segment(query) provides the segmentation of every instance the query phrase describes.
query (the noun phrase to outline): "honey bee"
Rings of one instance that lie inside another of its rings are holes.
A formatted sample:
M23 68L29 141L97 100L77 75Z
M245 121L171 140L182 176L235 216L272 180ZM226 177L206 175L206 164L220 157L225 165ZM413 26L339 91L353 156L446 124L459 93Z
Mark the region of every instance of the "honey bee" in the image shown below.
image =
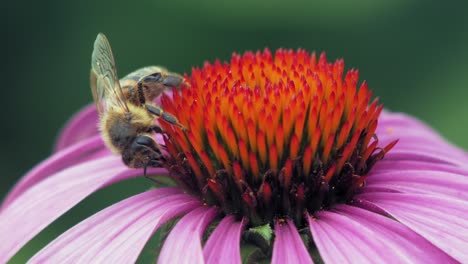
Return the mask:
M185 129L173 115L164 111L160 106L153 104L153 100L167 89L180 87L183 82L183 77L177 74L168 72L165 68L154 66L146 67L131 73L119 81L117 74L114 57L109 43L104 34L99 33L95 41L92 55L91 74L91 88L94 100L96 104L100 118L99 128L105 143L112 151L121 155L124 163L130 168L144 168L146 175L146 167L160 167L164 159L159 146L151 136L152 132L161 133L162 129L155 123L155 119L159 118L173 125Z

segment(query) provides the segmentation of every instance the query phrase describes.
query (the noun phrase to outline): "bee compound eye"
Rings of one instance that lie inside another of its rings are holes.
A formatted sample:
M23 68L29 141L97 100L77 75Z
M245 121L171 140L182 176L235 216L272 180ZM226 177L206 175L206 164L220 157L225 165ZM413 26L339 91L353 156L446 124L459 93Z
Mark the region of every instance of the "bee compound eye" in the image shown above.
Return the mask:
M147 136L138 136L137 138L136 136L135 143L137 143L139 145L149 146L153 146L154 144L154 143L153 139Z

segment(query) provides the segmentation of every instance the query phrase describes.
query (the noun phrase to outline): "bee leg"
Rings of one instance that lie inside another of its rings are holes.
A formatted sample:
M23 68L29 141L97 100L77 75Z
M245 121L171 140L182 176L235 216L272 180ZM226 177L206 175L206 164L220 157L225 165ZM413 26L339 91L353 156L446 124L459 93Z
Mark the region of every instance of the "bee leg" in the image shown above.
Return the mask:
M147 104L145 106L148 111L153 114L161 118L167 122L173 125L175 125L183 129L183 130L187 130L188 129L181 124L180 124L176 117L171 114L164 111L161 107Z
M165 86L172 87L180 89L180 87L184 80L183 77L178 74L172 73L168 73L165 78L164 77L163 83Z
M160 185L164 184L163 183L157 180L152 178L149 175L148 177L147 170L148 166L144 166L146 167L143 167L143 176L147 179L151 181L156 184ZM155 162L158 163L160 162Z
M161 83L167 88L177 88L179 89L184 80L183 76L180 75L175 73L170 73L162 74L161 72L157 72L143 77L140 83L141 83L157 85Z
M144 177L149 180L156 184L161 184L161 182L157 181L158 180L152 178L147 175L147 167L149 166L146 166L142 169L144 169Z
M147 132L153 132L159 134L167 134L160 126L154 125L150 127L150 131Z

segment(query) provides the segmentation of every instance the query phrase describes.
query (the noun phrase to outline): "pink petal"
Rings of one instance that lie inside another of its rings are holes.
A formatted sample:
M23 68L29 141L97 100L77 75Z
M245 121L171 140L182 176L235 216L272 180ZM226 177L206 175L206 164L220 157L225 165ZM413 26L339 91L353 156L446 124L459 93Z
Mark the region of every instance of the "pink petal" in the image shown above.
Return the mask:
M31 187L25 191L0 212L0 237L4 238L9 237L0 244L0 263L2 263L13 255L26 243L44 228L64 213L86 197L97 190L118 181L141 175L142 171L128 168L122 164L120 157L107 157L73 166L52 175ZM167 172L163 169L156 169L150 173L158 173L163 174Z
M384 193L374 192L376 193L366 193L360 194L355 197L356 200L364 200L377 206L383 209L395 219L419 234L451 256L461 262L468 262L468 202L440 195L439 196L422 194Z
M422 193L438 195L445 195L464 200L468 200L468 179L467 181L468 174L459 174L448 172L433 170L399 170L397 166L394 171L382 171L374 170L369 176L367 182L366 189L371 188L384 188L395 192L418 193Z
M385 155L384 160L389 161L406 161L429 162L457 166L464 168L468 168L467 161L458 157L454 155L450 156L446 154L430 152L430 150L416 149L404 149L402 147L393 149ZM399 145L400 141L396 144Z
M426 125L420 120L412 116L410 116L404 113L396 112L392 112L386 109L383 109L379 118L379 122L385 122L388 124L399 125L407 127L422 128L427 128L427 125Z
M454 263L456 262L439 249L411 230L398 222L377 214L355 207L345 205L341 205L332 211L321 211L315 220L308 216L309 227L313 238L321 256L325 263Z
M455 164L463 166L468 164L468 159L464 151L454 146L449 143L432 129L420 121L403 114L385 112L381 115L376 133L379 139L379 145L384 146L396 139L400 139L398 143L385 158L388 159L388 155L398 155L400 160L417 160L435 162L440 162L450 164Z
M95 105L93 104L85 107L77 113L69 120L60 133L55 146L55 151L59 151L65 148L77 143L82 140L99 134L98 127L99 117Z
M406 129L416 131L414 130L419 130L421 134L428 136L432 135L433 137L441 139L443 138L429 126L420 120L412 116L403 113L391 112L384 110L381 114L379 118L378 130L385 131L391 134L392 128L398 128L397 131L392 131L395 132L400 131Z
M398 143L394 149L399 151L416 150L419 152L425 152L440 155L445 155L453 159L456 159L462 161L467 161L463 151L452 146L445 142L437 144L432 141L429 141L425 139L415 138L412 139L407 137L400 137ZM388 142L393 141L394 137L390 137ZM383 146L387 143L382 143Z
M180 188L165 188L148 191L132 197L113 205L83 221L56 239L32 258L29 263L134 263L148 240L161 225L172 218L201 206L201 202L194 197L183 193Z
M20 180L9 193L2 204L2 208L9 205L12 201L26 190L35 184L41 181L52 174L71 166L91 159L96 158L96 154L105 155L108 153L100 136L97 136L90 138L64 149L56 153L44 161L37 165L24 176Z
M395 137L399 138L407 136L416 138L418 136L423 139L432 139L438 142L446 142L440 135L431 128L422 122L413 117L400 113L396 113L382 112L379 118L376 133L378 135L379 139L389 137Z
M292 263L313 263L312 259L299 235L293 222L288 219L285 223L280 223L276 220L275 227L275 238L272 259L271 263L275 264Z
M164 264L165 263L204 263L204 260L201 241L204 231L217 214L217 208L205 206L194 210L183 217L175 226L167 237L159 256L158 263Z
M442 164L420 161L414 161L410 160L406 161L405 160L391 161L385 159L378 162L372 170L371 173L374 174L380 172L390 171L419 170L429 170L449 172L464 175L468 175L468 169L464 169L457 166Z
M376 131L377 135L378 135L379 139L387 140L394 137L399 138L404 138L413 139L418 141L427 140L433 140L436 144L445 143L447 141L433 130L428 127L410 127L406 126L396 125L392 123L387 123L379 119L378 127Z
M210 236L203 250L204 256L207 263L211 263L215 264L220 263L227 260L232 264L241 263L240 242L241 235L244 223L244 220L240 222L236 221L234 216L226 216L220 223L215 230Z

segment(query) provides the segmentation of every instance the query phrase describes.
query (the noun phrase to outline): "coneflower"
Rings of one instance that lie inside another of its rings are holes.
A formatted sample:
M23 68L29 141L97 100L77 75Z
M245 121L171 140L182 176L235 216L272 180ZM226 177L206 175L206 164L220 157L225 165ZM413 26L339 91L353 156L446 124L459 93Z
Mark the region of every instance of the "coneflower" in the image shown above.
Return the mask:
M166 175L175 180L177 186L152 189L120 202L88 218L57 238L33 257L29 262L110 262L127 263L135 262L144 246L162 224L180 217L167 236L159 253L158 263L240 263L244 261L269 261L273 263L420 262L468 262L468 154L448 143L424 124L406 115L386 112L365 83L358 83L358 70L344 71L343 59L330 64L323 53L318 57L303 50L279 50L273 55L267 50L258 53L233 54L230 63L207 63L200 69L193 69L181 90L162 97L160 102L165 110L175 115L188 130L182 130L160 121L165 133L155 137L166 150L165 166L147 171L151 175ZM97 116L94 107L89 107L76 116L65 129L58 141L56 153L31 171L19 182L5 199L0 212L0 262L7 261L36 234L91 193L115 182L142 175L142 170L130 169L106 149L96 129Z

